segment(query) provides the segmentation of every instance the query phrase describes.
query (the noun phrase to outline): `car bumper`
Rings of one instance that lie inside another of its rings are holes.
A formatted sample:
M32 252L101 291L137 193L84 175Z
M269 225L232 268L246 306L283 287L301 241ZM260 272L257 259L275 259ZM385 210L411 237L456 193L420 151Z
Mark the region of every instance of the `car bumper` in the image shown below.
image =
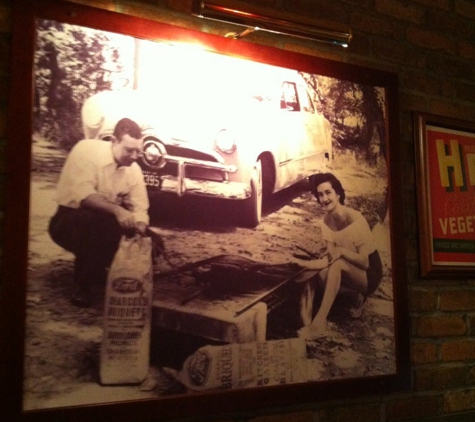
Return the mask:
M194 195L214 197L226 199L247 199L251 194L250 184L243 182L229 181L228 174L237 172L236 166L223 164L216 162L206 162L201 160L183 159L167 156L165 161L177 164L177 175L161 174L152 170L160 179L159 186L155 186L156 189L165 192L174 193L179 196L190 195ZM187 168L199 168L205 170L207 169L220 174L220 180L207 180L187 177ZM149 173L145 169L144 174ZM154 189L150 185L148 189Z
M250 195L250 187L243 183L231 182L227 181L223 182L218 182L198 180L183 178L180 180L170 176L164 176L162 179L161 191L175 193L180 196L187 195L192 195L207 196L228 199L247 199Z

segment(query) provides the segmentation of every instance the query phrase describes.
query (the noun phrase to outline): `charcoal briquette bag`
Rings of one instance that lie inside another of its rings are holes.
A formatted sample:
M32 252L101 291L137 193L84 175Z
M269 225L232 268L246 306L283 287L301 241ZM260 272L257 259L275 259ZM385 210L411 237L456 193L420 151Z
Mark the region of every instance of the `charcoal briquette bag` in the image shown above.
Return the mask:
M117 251L108 274L106 289L104 309L104 330L100 356L100 380L102 384L131 384L140 383L145 380L148 374L150 358L151 315L153 286L152 277L152 245L151 238L138 235L134 237L122 237Z

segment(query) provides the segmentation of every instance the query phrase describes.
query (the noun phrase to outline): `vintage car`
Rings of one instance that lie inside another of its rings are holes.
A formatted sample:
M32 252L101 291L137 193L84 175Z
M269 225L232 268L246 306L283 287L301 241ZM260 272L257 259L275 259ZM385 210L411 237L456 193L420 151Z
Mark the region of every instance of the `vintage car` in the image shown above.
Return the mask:
M254 227L261 221L263 198L324 170L332 158L332 136L329 122L317 109L303 79L297 71L277 68L263 75L254 74L239 81L199 80L201 82L182 80L179 87L164 84L154 91L111 91L98 93L86 100L82 112L85 136L89 138L110 139L115 123L122 117L128 117L137 121L144 128L144 150L139 160L149 192L156 190L183 195L200 195L237 201L241 224Z

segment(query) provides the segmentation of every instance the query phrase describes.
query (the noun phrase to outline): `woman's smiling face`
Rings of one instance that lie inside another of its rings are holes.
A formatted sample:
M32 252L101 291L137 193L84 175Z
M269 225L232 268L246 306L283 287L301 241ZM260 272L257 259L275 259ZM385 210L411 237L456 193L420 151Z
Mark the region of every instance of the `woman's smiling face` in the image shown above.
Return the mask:
M317 186L317 192L318 202L324 207L326 211L331 211L335 209L340 202L340 196L335 191L330 182L324 182Z

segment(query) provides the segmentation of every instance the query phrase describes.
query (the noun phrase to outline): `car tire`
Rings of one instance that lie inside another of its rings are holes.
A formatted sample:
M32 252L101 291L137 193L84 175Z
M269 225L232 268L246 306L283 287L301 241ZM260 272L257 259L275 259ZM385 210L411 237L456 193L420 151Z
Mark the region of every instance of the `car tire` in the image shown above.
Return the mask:
M241 219L244 226L249 227L256 227L260 223L262 216L263 191L262 170L262 164L261 160L257 160L253 168L251 176L251 195L248 199L244 200Z

